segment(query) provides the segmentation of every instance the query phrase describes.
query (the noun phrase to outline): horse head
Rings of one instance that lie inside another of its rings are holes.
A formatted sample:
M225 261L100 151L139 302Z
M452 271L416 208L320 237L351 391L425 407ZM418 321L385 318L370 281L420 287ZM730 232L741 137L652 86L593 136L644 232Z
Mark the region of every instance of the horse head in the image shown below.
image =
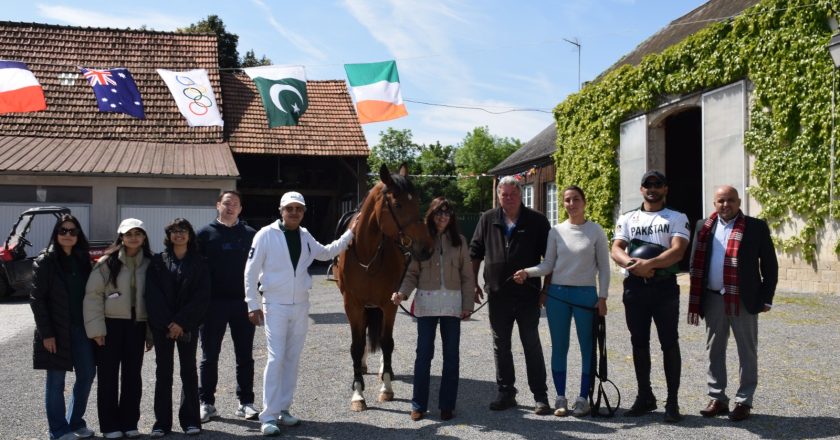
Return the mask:
M434 244L420 213L420 202L414 187L408 177L408 168L404 162L400 167L398 173L392 175L384 164L380 168L380 182L377 186L379 191L376 214L379 227L385 235L393 239L404 252L410 252L413 258L423 261L431 257Z

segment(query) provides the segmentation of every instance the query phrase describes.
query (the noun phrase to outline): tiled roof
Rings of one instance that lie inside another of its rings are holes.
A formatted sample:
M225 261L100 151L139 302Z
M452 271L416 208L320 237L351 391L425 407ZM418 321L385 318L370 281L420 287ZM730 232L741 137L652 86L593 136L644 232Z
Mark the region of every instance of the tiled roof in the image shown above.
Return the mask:
M497 175L512 174L529 168L537 162L549 162L556 149L557 130L556 123L552 123L533 138L494 167L488 173Z
M269 128L264 108L253 81L242 73L222 72L221 77L225 106L225 134L234 153L316 156L369 156L369 149L344 80L307 81L308 107L296 126Z
M24 61L43 87L47 102L47 111L0 115L0 135L88 139L117 139L156 142L201 143L223 142L221 127L189 127L179 112L167 87L155 70L161 68L172 70L207 69L212 86L221 105L216 36L211 34L185 34L165 32L74 27L0 21L0 59ZM136 81L144 103L146 119L141 120L119 113L99 113L92 89L82 76L77 76L71 85L61 85L58 75L64 73L79 74L79 67L109 68L127 67Z
M730 17L737 15L760 2L760 0L710 0L683 16L673 21L667 26L651 36L600 75L601 76L625 64L638 65L646 55L659 53L681 41L712 23Z
M239 174L227 143L189 144L158 143L124 140L94 140L0 136L0 170L5 173L25 172L29 174L53 174L60 173L106 175L128 174L142 176L194 177L198 178L217 177L238 177Z

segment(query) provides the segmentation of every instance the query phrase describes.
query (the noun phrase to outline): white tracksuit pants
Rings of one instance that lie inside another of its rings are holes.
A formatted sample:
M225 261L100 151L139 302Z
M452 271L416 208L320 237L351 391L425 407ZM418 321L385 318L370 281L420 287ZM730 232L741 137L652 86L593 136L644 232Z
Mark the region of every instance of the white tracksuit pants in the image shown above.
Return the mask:
M290 408L296 388L300 357L304 344L309 322L308 314L309 302L301 304L286 305L282 304L263 304L263 311L265 319L265 331L267 346L267 360L264 372L263 384L263 410L260 414L259 418L262 423L277 420L280 416L280 412Z

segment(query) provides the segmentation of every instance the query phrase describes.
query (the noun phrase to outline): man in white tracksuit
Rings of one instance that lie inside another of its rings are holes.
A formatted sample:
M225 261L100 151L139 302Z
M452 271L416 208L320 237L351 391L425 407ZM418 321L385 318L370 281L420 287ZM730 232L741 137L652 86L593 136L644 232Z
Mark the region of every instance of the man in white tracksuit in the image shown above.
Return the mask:
M282 219L259 230L254 238L245 269L245 291L250 320L256 325L264 324L268 351L268 357L264 373L263 410L259 415L262 433L267 436L279 434L278 423L287 426L297 425L301 422L289 413L297 381L298 368L308 326L309 292L312 282L308 269L314 259L325 261L332 259L347 247L353 237L352 226L337 240L326 246L321 244L304 228L300 226L305 210L305 200L299 192L287 192L281 197L280 210Z

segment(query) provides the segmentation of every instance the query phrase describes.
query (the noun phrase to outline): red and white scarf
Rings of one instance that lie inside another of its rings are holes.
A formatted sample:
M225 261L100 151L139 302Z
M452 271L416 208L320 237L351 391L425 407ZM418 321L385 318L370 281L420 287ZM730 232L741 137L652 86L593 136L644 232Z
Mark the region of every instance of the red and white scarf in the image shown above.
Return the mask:
M739 248L742 240L745 227L745 216L740 211L735 218L733 227L726 245L723 272L724 302L727 315L732 316L738 316L740 307L738 273L737 269ZM689 313L700 313L700 300L703 293L706 268L706 259L708 254L710 237L713 237L713 228L718 218L716 211L710 215L699 232L693 258L693 262L690 273Z

